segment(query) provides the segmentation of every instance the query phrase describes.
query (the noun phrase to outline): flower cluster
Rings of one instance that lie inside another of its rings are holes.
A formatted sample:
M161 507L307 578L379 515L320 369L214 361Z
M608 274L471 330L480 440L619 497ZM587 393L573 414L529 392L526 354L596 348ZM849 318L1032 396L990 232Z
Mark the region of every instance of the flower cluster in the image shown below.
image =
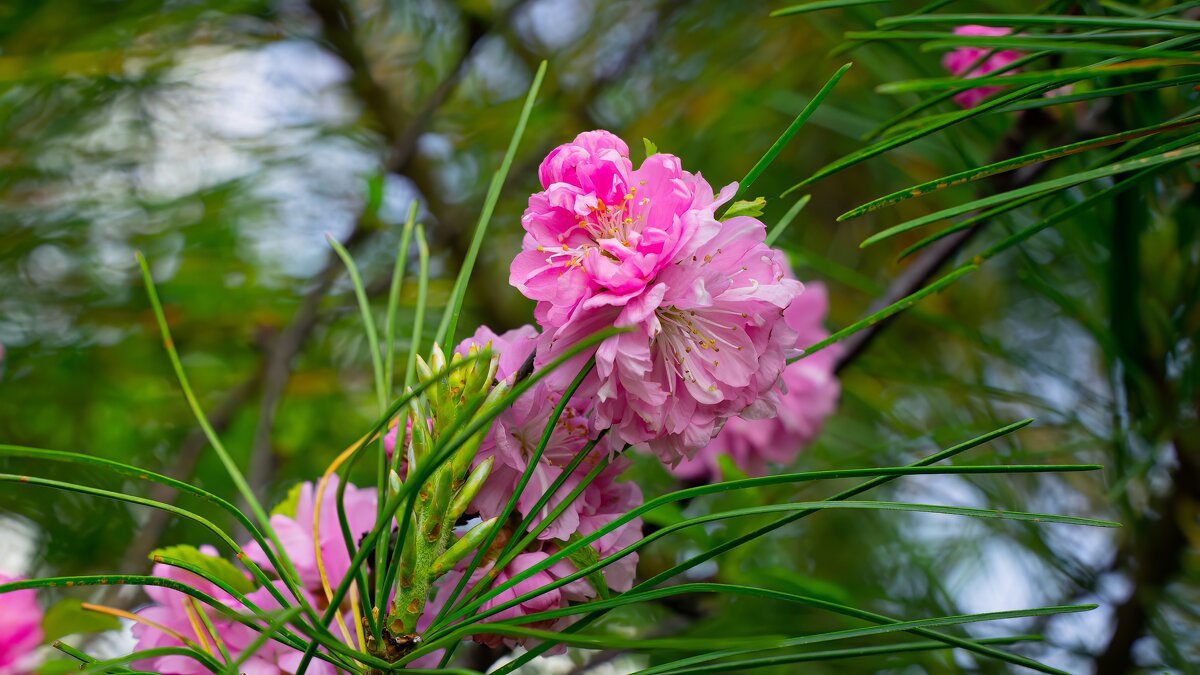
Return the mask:
M0 675L19 675L30 672L27 668L30 655L41 644L43 635L41 626L42 612L37 602L35 590L21 590L0 595ZM0 574L0 584L19 581Z
M536 303L537 328L528 325L499 335L483 326L447 359L438 346L416 368L430 385L397 416L381 442L393 469L387 478L391 497L406 487L411 510L381 530L396 582L376 604L375 636L365 635L356 589L331 612L347 645L393 662L409 653L469 574L455 608L474 601L495 620L523 617L632 588L638 556L633 551L595 573L567 582L583 566L626 550L643 537L640 519L613 524L643 502L638 485L620 478L629 462L621 450L630 445L648 449L685 479L708 479L717 473L719 455L728 455L744 471L761 475L770 463L784 463L815 437L837 400L833 348L787 365L788 358L828 335L822 325L828 302L824 288L795 280L782 253L766 245L764 224L750 216L719 217L717 211L737 193L736 183L715 192L699 174L688 173L674 155L652 154L635 170L624 142L606 131L591 131L552 151L538 169L543 190L531 196L522 220L526 233L523 249L511 265L511 283ZM194 565L223 577L224 585L158 561L154 575L190 586L244 617L214 611L172 587L149 587L150 604L138 610L133 630L138 650L187 646L217 658L219 650L241 658L240 672L268 675L296 673L303 658L300 642L286 635L260 644L251 616L280 608L280 597L325 612L352 570L344 525L353 543L374 530L382 497L375 489L341 485L334 474L320 482L299 484L272 513L270 524L281 550L267 551L256 539L242 545L244 569L220 558L211 546L186 551ZM589 335L613 326L623 329L577 357L578 362L538 379L510 403L497 407L531 365L540 368ZM203 661L181 654L160 654L133 665L170 675L208 672ZM461 424L490 411L496 415L489 426L458 435ZM611 527L577 555L563 556L564 547ZM484 633L471 637L492 646L526 641ZM555 631L572 620L566 617L528 624ZM333 674L336 666L318 659L307 672ZM477 602L480 589L512 583ZM429 653L413 665L434 665L438 655ZM365 574L378 580L373 555ZM568 396L568 383L582 371L583 376ZM285 557L292 569L278 569Z
M765 245L766 226L748 215L719 220L715 212L737 192L736 183L725 187L717 196L702 176L684 171L678 157L655 153L634 170L625 142L605 131L591 131L556 149L541 163L539 174L544 190L531 196L522 221L526 233L522 251L512 263L509 282L538 304L534 313L544 332L537 351L542 362L591 333L613 325L629 330L604 340L595 351L595 370L581 390L591 399L590 424L593 433L606 429L625 443L646 446L671 466L706 446L726 420L739 415L758 419L773 415L782 369L796 342L796 335L783 318L784 311L804 288L789 276L783 254Z

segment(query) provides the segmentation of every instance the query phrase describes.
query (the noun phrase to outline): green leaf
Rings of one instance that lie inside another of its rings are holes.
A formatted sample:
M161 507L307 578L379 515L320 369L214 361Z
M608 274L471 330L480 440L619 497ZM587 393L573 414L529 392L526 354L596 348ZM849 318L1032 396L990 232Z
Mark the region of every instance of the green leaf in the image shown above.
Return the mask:
M1082 26L1102 28L1168 30L1194 33L1200 30L1200 22L1183 20L1124 18L1117 17L1011 14L928 14L926 15L910 15L885 18L876 22L877 27L884 28L922 24L979 24L993 26L1038 25L1067 26Z
M62 675L66 673L74 673L79 671L79 664L63 659L52 659L46 661L39 665L35 671L36 675Z
M802 574L782 566L768 567L748 571L739 576L744 577L744 586L754 582L772 581L783 587L783 590L801 595L811 596L837 603L846 604L852 602L852 593L842 586L834 582Z
M594 565L599 561L599 554L592 545L585 545L567 556L568 561L578 570L582 570ZM602 571L598 570L586 576L586 578L590 585L594 588L601 599L607 599L609 595L609 590ZM569 543L575 543L581 539L581 535L575 531L568 540Z
M388 394L385 385L384 367L380 350L376 327L370 304L358 267L345 247L331 235L327 234L326 239L344 264L351 279L358 303L371 356L374 375L377 402L380 412L387 409Z
M514 160L517 148L522 138L548 66L548 61L542 61L533 79L517 123L500 167L493 176L471 243L455 281L450 300L446 306L434 341L439 344L453 344L458 319L467 289L467 285L502 188Z
M813 661L818 661L869 656L886 656L904 652L925 651L946 649L950 646L933 640L920 642L894 643L878 646L814 651L733 661L724 661L719 663L693 667L688 671L693 673L708 672L742 672L762 667ZM975 641L976 645L1005 645L1020 642L1041 640L1042 636L1034 635L993 638L986 638Z
M509 579L454 613L451 619L479 610L482 604L570 555L575 549L592 542L662 504L706 494L780 483L801 482L839 477L897 474L913 475L925 473L994 473L1055 472L1067 470L1094 470L1100 468L1095 465L1007 465L971 467L953 466L931 468L913 467L893 467L774 475L684 489L648 501ZM1121 527L1117 522L1080 517L927 504L867 501L822 501L772 504L702 515L656 531L598 562L595 568L600 569L649 544L676 531L710 522L756 515L792 511L858 509L929 513L1044 523L1055 523L1102 527ZM482 611L474 620L484 619L548 590L559 587L584 576L593 570L581 570L541 588Z
M1200 123L1200 115L1098 137L1024 155L1003 161L964 171L906 188L874 200L838 216L838 222L856 217L885 206L890 206L911 198L923 196L932 192L961 185L997 174L1014 170L1033 164L1052 160L1093 149Z
M1104 62L1083 67L1027 72L997 76L983 76L967 80L957 77L943 77L908 80L885 83L875 88L878 93L891 94L950 89L962 89L965 82L970 82L972 88L983 86L1006 87L1012 85L1045 85L1050 89L1082 80L1158 70L1168 66L1192 66L1192 62L1179 62L1171 60L1138 60L1125 63L1115 62ZM1005 99L1009 102L1014 99Z
M44 614L41 625L43 632L43 641L48 643L68 635L75 634L95 633L120 629L120 621L115 617L83 609L81 600L74 598L67 598L50 607Z
M880 626L833 631L787 639L779 641L770 648L784 648L907 630L911 628L927 628L1019 618L1091 611L1098 606L1093 604L1084 605L1051 606L1023 610L992 612L899 622ZM695 665L727 657L752 653L755 649L729 649L731 650L714 651L652 667L641 672L647 675L653 675L696 672Z
M773 246L778 237L782 234L811 199L811 194L807 194L798 199L795 203L778 223L770 230L765 239L766 245Z
M815 112L844 75L851 67L853 63L848 63L839 68L834 74L810 100L792 122L740 182L735 199L743 194L776 158L783 148Z
M876 143L847 155L826 165L806 179L786 190L781 196L785 196L790 193L827 176L924 137L968 119L984 114L994 109L1032 95L1039 95L1055 87L1057 83L1046 84L1040 83L999 95L983 102L978 106L955 114L938 123L902 134ZM962 79L952 78L955 84L961 88Z
M647 158L658 153L658 149L656 145L648 139L643 137L644 148L645 150L645 155Z
M817 510L809 510L781 517L751 532L703 551L662 572L640 582L618 599L626 598L630 595L654 593L659 585L724 553L806 517L815 514ZM1026 419L1008 425L924 457L909 466L914 467L927 467L952 458L964 452L1017 431L1032 423L1033 419ZM894 480L899 476L874 478L829 497L833 501L848 499ZM509 673L548 649L553 645L543 644L534 647L527 653L497 671L498 675ZM606 614L608 610L594 610L565 629L566 634L581 630ZM1011 662L1029 660L999 652L995 657ZM1052 669L1029 667L1046 672L1057 672ZM650 512L645 517L649 523Z
M186 401L214 452L263 531L274 545L274 550L268 555L277 556L283 567L276 567L284 572L281 576L289 590L312 620L318 618L307 596L298 589L295 581L299 576L286 551L270 524L270 518L240 469L206 415L192 388L175 345L147 259L138 251L135 256L141 270L148 298L156 320L164 347ZM273 584L268 584L269 591L282 603L288 606ZM192 517L196 520L228 539L216 526L196 517ZM164 503L158 507L187 516L182 511ZM227 540L235 550L240 550L235 542Z
M726 454L718 455L717 461L723 481L728 481L743 480L751 477L738 467L730 456Z
M742 216L757 217L761 216L766 205L766 199L760 196L751 201L743 200L736 201L725 211L719 220L726 220L738 216Z
M1013 48L1059 53L1066 52L1074 52L1109 55L1130 55L1136 53L1146 58L1174 59L1184 61L1197 61L1200 57L1190 52L1175 50L1150 50L1146 48L1115 44L1067 42L1050 40L1013 39L1007 40L984 38L953 38L927 42L921 46L921 51L932 51L956 49L962 46L975 46L994 49Z
M686 519L686 515L678 505L672 504L667 504L645 515L642 519L647 523L660 527L672 525L681 522Z
M800 355L789 359L789 363L797 361L821 350L851 335L910 307L927 296L937 292L949 285L958 279L978 269L977 265L963 265L941 277L936 281L886 307L863 318L853 324L834 333L825 339L813 345L806 347Z
M303 486L303 483L297 483L290 488L286 496L271 509L270 514L272 516L279 515L294 519L296 515L300 493Z
M1046 194L1101 178L1200 156L1200 144L1190 147L1115 163L1104 167L1038 183L1002 193L978 199L895 225L867 238L860 246L864 248L896 235L928 224L1031 195Z
M160 556L175 558L189 563L204 571L214 577L223 581L242 593L248 593L254 590L254 585L240 570L227 560L206 554L189 545L178 545L153 550L149 557L154 561Z

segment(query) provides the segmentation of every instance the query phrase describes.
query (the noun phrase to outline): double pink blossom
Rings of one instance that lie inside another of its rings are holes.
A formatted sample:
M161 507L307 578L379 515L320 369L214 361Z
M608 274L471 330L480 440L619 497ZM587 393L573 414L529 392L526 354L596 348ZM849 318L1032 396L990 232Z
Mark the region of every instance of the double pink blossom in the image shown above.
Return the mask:
M1022 51L1010 49L995 50L987 47L961 46L945 54L942 59L943 66L953 75L967 79L985 76L1004 68L1025 55ZM1003 87L991 86L973 88L957 94L953 97L956 103L965 108L973 108L990 96L1003 89ZM1012 29L1005 27L994 27L979 25L964 25L956 27L953 31L955 35L992 37L1009 35ZM1020 69L1012 69L1005 74L1016 74ZM983 62L976 66L976 62L991 53Z
M42 611L36 600L36 591L30 589L0 594L0 675L23 675L32 671L32 665L29 661L31 654L42 643L43 633L41 627ZM0 574L0 585L14 582L20 580Z
M543 327L566 324L579 310L603 305L618 305L644 291L657 272L672 262L693 229L686 216L704 197L699 178L682 171L678 158L663 154L653 155L634 171L625 142L604 130L580 133L573 142L557 147L543 161L538 172L544 190L531 196L522 223L526 231L523 249L511 265L510 282L529 298L539 301L537 316Z
M784 392L779 395L778 415L765 419L752 420L739 417L731 418L714 439L693 458L678 465L673 471L680 478L699 480L720 476L719 457L728 456L738 468L749 475L759 476L768 474L768 464L785 464L791 462L800 450L817 436L824 420L835 409L840 388L834 372L839 346L833 345L787 366L783 374ZM801 349L819 342L829 335L823 324L828 308L828 296L823 284L807 284L803 293L793 301L784 314L785 320L797 335L796 347Z
M538 303L535 315L546 332L538 354L542 362L590 333L614 325L632 330L605 340L595 352L596 369L582 391L593 398L592 432L607 428L624 443L645 444L671 465L706 445L725 419L738 414L759 418L773 413L773 392L795 339L781 315L803 286L787 276L783 255L765 245L765 227L757 219L741 216L718 222L715 210L736 193L736 183L725 187L717 197L702 176L684 171L677 157L656 153L634 171L625 144L607 131L592 131L553 151L542 164L540 175L545 190L532 196L522 221L526 231L524 249L512 264L511 283Z

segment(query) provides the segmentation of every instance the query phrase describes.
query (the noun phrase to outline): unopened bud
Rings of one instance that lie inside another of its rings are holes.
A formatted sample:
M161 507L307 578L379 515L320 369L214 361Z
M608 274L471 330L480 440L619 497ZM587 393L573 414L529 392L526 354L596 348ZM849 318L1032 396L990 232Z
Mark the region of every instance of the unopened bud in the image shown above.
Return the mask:
M456 541L447 551L437 558L430 569L431 576L436 579L454 567L457 563L479 547L485 540L497 523L497 517L477 524Z
M480 463L470 474L463 485L454 496L448 514L452 521L457 521L466 511L486 481L494 464L494 458L489 456Z

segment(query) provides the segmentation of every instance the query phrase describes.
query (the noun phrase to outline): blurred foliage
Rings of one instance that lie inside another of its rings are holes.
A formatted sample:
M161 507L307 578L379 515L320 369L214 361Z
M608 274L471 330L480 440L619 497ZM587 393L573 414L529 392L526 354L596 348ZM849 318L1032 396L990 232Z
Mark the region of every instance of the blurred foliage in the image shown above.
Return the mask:
M785 18L768 18L767 7L716 0L357 1L352 7L329 0L9 0L0 7L0 339L5 348L0 394L0 441L96 454L168 472L188 472L201 487L230 496L233 489L212 453L200 451L194 470L184 459L193 425L158 341L132 253L141 249L153 263L179 349L206 409L226 409L223 437L272 504L298 480L311 479L373 419L369 356L346 278L331 273L326 231L351 244L373 292L385 294L404 213L415 198L433 240L432 306L443 302L537 61L550 60L549 76L497 210L471 287L464 327L484 321L498 331L530 321L530 305L507 285L508 263L520 244L520 216L546 150L588 128L606 127L632 142L645 137L718 185L741 177L840 64L856 65L747 196L768 198L763 220L776 222L793 202L777 195L830 162L865 145L861 136L920 98L875 93L881 83L943 75L937 54L904 42L872 42L831 58L845 31L870 30L875 19L915 10L916 3L890 2ZM1133 592L1147 609L1133 637L1133 662L1151 672L1193 672L1200 659L1199 478L1197 334L1200 330L1200 220L1193 173L1173 173L1031 239L893 322L844 372L841 408L796 464L806 470L902 464L1016 419L1036 417L1036 425L963 456L969 463L1096 462L1108 466L1102 480L1093 474L906 478L877 493L880 497L1114 518L1128 525L1118 533L870 512L820 514L695 569L693 575L811 594L908 619L1091 600L1103 606L1097 613L1015 622L1013 632L1044 631L1048 640L1017 649L1073 672L1104 671L1110 635L1129 625L1125 600ZM781 241L803 278L829 286L833 328L856 321L909 263L896 255L920 233L860 250L859 242L885 227L969 200L979 186L952 188L841 224L836 217L874 197L994 160L999 141L1022 129L1025 152L1158 122L1196 107L1199 96L1186 84L1133 96L981 117L824 179ZM146 543L148 513L82 496L22 486L0 492L0 570L33 574L145 570L148 560L125 557L130 547L204 542L205 532L176 521ZM829 631L844 619L750 598L712 598L614 614L604 625L716 635ZM1005 665L938 651L805 665L805 672L1004 672ZM643 555L643 577L762 524L752 517L665 539ZM695 500L689 512L818 496L783 485ZM270 356L290 336L300 339L279 399L263 400ZM1041 211L1025 208L997 220L980 238L993 239L1037 220ZM648 462L634 471L650 493L670 488L672 480ZM948 3L956 11L1032 11L999 1ZM106 489L144 489L99 472L85 479ZM1093 155L1053 163L1051 176L1081 170ZM273 433L256 454L256 425L265 413ZM37 466L41 476L79 479L69 467ZM1152 77L1132 73L1090 85L1118 86ZM4 472L33 471L27 461L0 460ZM312 297L312 325L292 324ZM402 308L415 303L415 284L406 284ZM1123 4L1079 2L1119 14ZM207 517L227 521L203 504L188 504Z

